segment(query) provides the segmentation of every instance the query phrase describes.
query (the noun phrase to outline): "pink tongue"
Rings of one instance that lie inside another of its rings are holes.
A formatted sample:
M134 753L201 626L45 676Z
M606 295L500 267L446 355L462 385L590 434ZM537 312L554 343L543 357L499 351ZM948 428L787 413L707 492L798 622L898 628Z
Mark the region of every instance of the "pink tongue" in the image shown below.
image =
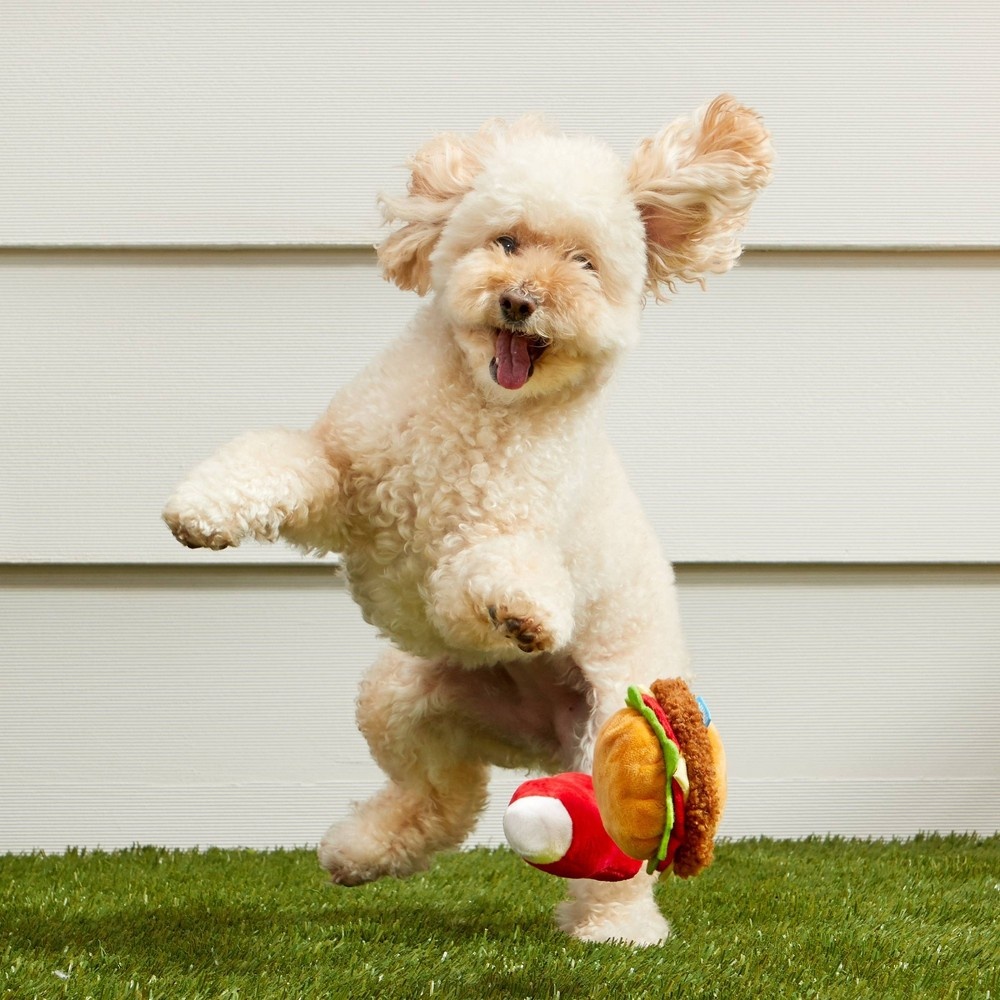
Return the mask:
M527 382L531 369L531 360L528 348L527 338L513 334L510 330L500 329L497 336L496 347L496 377L498 384L512 391L520 388Z

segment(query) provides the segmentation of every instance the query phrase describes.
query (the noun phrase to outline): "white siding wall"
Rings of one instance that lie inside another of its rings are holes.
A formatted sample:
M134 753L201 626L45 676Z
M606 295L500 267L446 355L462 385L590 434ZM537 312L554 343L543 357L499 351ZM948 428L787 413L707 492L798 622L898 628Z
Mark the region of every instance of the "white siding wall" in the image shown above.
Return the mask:
M446 4L208 3L12 0L0 24L0 850L149 843L306 844L380 780L352 723L353 689L377 645L330 568L276 548L193 554L174 544L157 514L182 469L247 427L305 424L411 314L417 301L380 281L368 245L377 235L374 194L404 183L398 164L427 134L536 110L609 139L624 153L642 135L728 89L766 114L779 154L776 180L755 211L741 268L646 314L644 340L616 387L611 429L678 574L700 684L727 738L733 781L725 833L905 835L920 829L1000 829L1000 359L999 8L984 3L542 4L513 1L493 9ZM504 794L520 777L503 775L476 839L497 843Z

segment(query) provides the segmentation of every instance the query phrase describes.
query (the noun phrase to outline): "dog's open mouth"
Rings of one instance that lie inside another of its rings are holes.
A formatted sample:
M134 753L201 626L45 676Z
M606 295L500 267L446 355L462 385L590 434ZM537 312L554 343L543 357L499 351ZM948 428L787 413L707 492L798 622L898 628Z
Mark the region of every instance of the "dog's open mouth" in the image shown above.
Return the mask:
M549 346L549 341L537 335L527 335L508 328L499 328L494 331L496 335L495 354L490 363L490 374L496 383L509 390L516 390L521 388L533 374L535 363Z

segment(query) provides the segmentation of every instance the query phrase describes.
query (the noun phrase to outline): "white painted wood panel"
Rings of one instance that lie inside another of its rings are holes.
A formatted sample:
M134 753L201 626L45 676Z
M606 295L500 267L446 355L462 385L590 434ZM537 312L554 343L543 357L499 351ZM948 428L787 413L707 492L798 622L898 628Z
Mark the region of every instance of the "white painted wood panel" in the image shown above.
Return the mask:
M647 307L644 339L614 390L609 421L627 466L671 558L681 561L987 562L1000 556L1000 254L817 254L751 253L734 273L712 280L708 293L686 288L671 304ZM381 281L369 253L287 252L269 253L0 253L0 561L225 563L299 560L289 549L249 546L232 553L192 553L174 543L158 519L162 503L185 469L243 430L274 425L309 426L332 395L408 321L419 301Z
M271 782L199 785L90 782L84 785L57 782L38 786L0 781L0 852L62 851L83 846L108 850L136 845L163 845L173 848L241 847L258 849L314 847L331 821L347 815L352 802L363 799L378 787L378 778L294 784ZM901 838L927 832L976 832L984 836L997 830L1000 783L996 779L913 780L817 781L809 778L776 782L749 780L734 781L720 836L734 838L757 836L792 838L821 835L867 838ZM524 776L497 771L491 785L491 800L464 846L504 846L502 817L507 802ZM316 884L327 881L317 864Z
M316 842L328 824L382 781L352 720L357 680L378 646L339 583L321 569L19 568L0 569L0 851L152 843L175 845L293 846ZM733 836L823 833L901 837L923 830L1000 830L1000 671L1000 572L995 568L894 569L835 567L793 569L684 567L679 574L681 601L699 681L727 744L732 794L723 833ZM503 805L522 776L500 772L474 842L499 843Z
M744 4L648 0L622 5L509 0L500 8L437 1L417 4L291 1L284 4L137 0L7 0L0 23L0 244L293 243L369 243L377 234L374 194L404 181L397 165L433 131L472 129L487 117L545 111L569 127L603 135L624 153L642 136L728 90L765 112L779 152L777 180L754 216L747 239L761 245L999 244L1000 196L997 185L1000 6L980 0L936 3L891 1L808 4L782 0Z

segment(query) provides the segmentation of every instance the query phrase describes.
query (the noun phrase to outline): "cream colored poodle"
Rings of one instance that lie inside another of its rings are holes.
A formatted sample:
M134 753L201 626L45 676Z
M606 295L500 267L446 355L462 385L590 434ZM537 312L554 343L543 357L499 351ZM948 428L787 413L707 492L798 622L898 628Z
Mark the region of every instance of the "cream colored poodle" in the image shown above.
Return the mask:
M387 221L402 223L378 249L384 274L402 288L432 295L408 330L336 398L309 431L277 430L240 436L194 470L167 504L163 518L187 546L217 548L282 538L309 551L341 553L353 596L368 620L393 641L361 683L358 722L389 782L325 835L318 853L334 882L350 885L421 870L436 851L461 844L484 806L489 764L554 771L590 769L592 741L601 722L620 707L628 685L688 672L672 575L602 427L606 387L624 351L637 340L644 297L730 269L740 252L738 234L770 172L769 136L755 113L723 95L691 119L681 119L641 144L627 166L599 141L567 135L536 120L488 124L473 136L440 135L413 156L407 194L381 201ZM628 883L574 881L556 916L560 928L583 940L655 944L670 933L644 873Z

